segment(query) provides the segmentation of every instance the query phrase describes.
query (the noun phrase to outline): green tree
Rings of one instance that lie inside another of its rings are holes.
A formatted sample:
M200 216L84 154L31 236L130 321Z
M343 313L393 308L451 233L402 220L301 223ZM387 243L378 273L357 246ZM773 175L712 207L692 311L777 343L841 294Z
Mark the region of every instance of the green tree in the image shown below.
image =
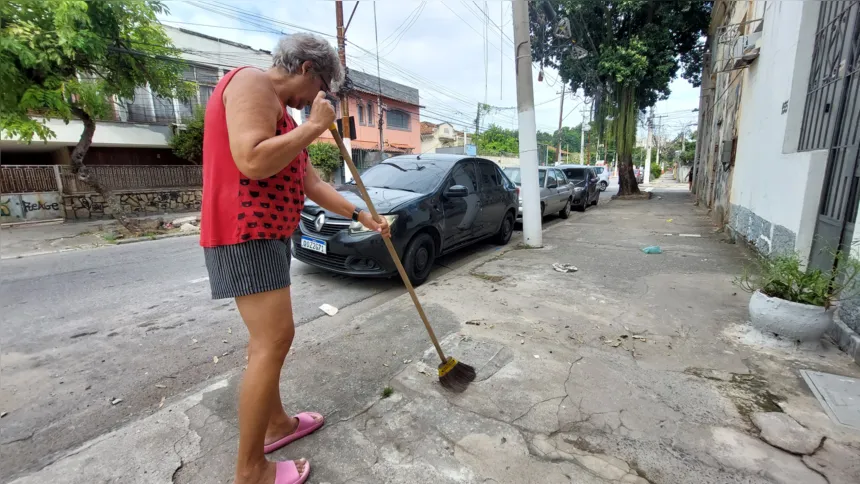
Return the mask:
M83 162L92 142L97 120L106 116L116 99L133 99L136 87L148 85L156 95L185 99L194 87L182 79L184 64L177 60L179 54L155 17L166 9L161 0L4 0L0 5L0 131L28 143L37 138L46 141L56 136L45 122L45 118L58 118L67 123L73 118L81 119L83 126L81 136L71 155L73 173L101 193L119 221L129 227L117 201Z
M475 141L479 154L491 155L510 154L515 155L519 153L518 136L518 131L505 129L493 124L483 132L477 135Z
M187 122L185 128L176 132L172 137L169 143L175 155L197 165L202 164L203 146L203 140L205 113L205 109L201 108L195 110L193 118Z
M596 130L591 135L601 140L611 134L618 154L620 195L639 193L632 167L632 157L639 114L643 109L670 95L669 85L683 67L682 76L698 86L705 46L704 37L709 23L712 2L700 0L542 0L537 7L530 9L530 24L533 37L533 54L536 59L559 70L561 77L572 90L583 89L586 96L593 97L595 105ZM562 23L570 23L570 36L555 35ZM587 53L584 57L575 53Z
M341 160L339 148L333 144L322 142L317 142L310 145L307 149L312 165L318 169L321 173L322 178L327 181L331 181L332 175L341 165Z

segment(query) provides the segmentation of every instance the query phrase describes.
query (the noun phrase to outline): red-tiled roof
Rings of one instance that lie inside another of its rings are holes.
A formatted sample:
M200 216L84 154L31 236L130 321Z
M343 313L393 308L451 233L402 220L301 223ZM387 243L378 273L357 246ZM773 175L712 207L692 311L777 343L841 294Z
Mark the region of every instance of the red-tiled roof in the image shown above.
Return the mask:
M428 122L420 122L420 135L432 135L435 131L438 125Z

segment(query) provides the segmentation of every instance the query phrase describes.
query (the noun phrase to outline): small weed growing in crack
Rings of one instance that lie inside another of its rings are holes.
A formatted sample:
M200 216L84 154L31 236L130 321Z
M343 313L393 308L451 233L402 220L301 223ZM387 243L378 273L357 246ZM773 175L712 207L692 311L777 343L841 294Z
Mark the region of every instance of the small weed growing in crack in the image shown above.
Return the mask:
M523 243L520 243L515 246L514 246L512 250L538 250L544 248L542 247L535 247L527 245Z
M382 394L382 398L387 398L394 394L394 390L391 386L387 386L383 389Z
M103 236L102 237L106 242L111 243L116 243L117 237L116 239L116 235L113 233L105 233L101 235Z

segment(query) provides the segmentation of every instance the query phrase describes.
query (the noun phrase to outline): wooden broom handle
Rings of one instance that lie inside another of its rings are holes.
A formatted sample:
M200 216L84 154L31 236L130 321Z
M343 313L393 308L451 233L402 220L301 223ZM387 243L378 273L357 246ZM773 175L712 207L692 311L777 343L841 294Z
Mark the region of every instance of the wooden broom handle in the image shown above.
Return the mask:
M384 242L410 295L418 313L442 362L446 363L447 359L439 343L405 270L389 237L383 237ZM336 124L333 124L329 129L337 145L368 208L373 218L379 223L381 219L374 206L356 167L338 131Z

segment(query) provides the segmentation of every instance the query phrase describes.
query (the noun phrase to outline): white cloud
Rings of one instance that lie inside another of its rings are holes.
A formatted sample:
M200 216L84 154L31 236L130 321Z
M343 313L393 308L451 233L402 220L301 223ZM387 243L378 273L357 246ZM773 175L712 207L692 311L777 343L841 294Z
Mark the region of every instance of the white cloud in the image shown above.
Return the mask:
M423 4L416 1L376 2L382 77L418 88L422 103L428 112L422 117L433 122L445 118L461 128L468 122L472 130L478 102L485 102L494 106L512 108L516 106L513 36L510 2L488 2L489 18L503 28L504 37L491 23L487 30L488 59L485 78L483 20L480 10L471 0L434 0L425 3L417 20L412 13ZM167 23L263 49L272 49L277 39L277 34L250 31L276 28L288 33L298 30L288 24L325 33L333 44L336 31L335 2L291 0L250 0L228 3L222 0L170 1L171 14L162 19L186 23ZM347 33L347 66L376 75L373 3L361 2L358 7ZM533 69L534 94L538 129L551 132L558 127L560 85L556 71L547 70L543 82L537 82L537 69ZM684 81L675 81L672 97L656 106L657 111L691 110L698 105L698 91ZM577 125L582 118L580 100L567 96L564 109L566 127ZM516 128L516 109L508 109L490 115L487 120L508 128ZM348 19L355 2L344 2L344 17ZM242 20L224 15L217 10L230 10L233 16L242 16ZM277 19L277 23L248 16L261 16Z

